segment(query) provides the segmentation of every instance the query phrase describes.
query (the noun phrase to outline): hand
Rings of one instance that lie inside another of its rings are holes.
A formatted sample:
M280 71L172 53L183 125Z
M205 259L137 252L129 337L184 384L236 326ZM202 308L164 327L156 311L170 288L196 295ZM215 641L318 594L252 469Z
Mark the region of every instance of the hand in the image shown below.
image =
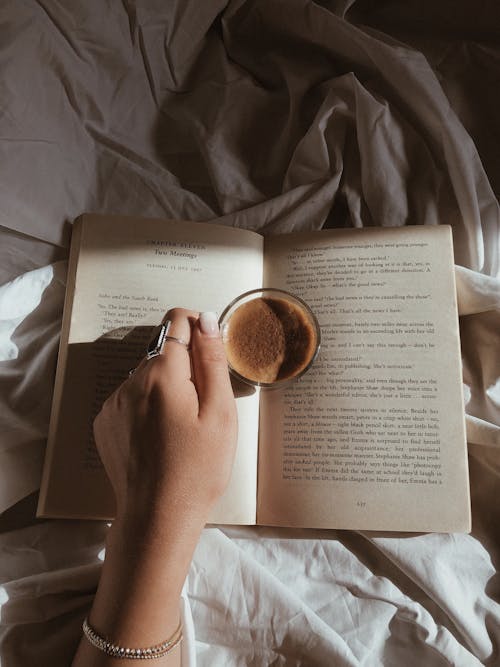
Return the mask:
M225 489L229 480L235 451L237 429L236 410L223 347L215 318L176 308L165 315L172 323L168 334L190 343L190 351L173 341L167 341L160 356L142 361L132 376L123 383L105 403L94 424L96 444L115 493L117 504L117 517L108 535L105 560L97 592L89 616L90 624L103 636L111 637L121 645L137 647L151 646L171 635L179 624L179 596L201 531L211 508ZM130 661L108 657L82 639L73 662L73 667L103 667L125 665ZM158 665L180 666L180 654L178 648L158 661Z
M177 308L167 312L166 318L172 322L169 334L190 343L190 353L184 346L172 341L166 341L162 355L142 361L132 376L121 385L104 404L94 423L96 445L116 495L118 521L133 518L142 520L152 514L192 514L206 520L208 512L225 489L229 480L235 449L237 430L236 408L229 377L226 358L215 317Z

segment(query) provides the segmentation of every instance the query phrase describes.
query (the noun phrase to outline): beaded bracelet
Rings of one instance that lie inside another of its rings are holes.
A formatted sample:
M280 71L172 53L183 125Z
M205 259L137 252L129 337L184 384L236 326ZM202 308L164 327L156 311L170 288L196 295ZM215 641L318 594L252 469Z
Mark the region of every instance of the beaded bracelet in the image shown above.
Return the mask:
M181 622L171 637L167 640L151 647L143 648L128 648L120 646L99 635L90 625L86 617L83 623L83 632L88 641L95 647L112 657L120 659L132 659L139 660L156 659L164 656L174 649L182 640L182 624Z

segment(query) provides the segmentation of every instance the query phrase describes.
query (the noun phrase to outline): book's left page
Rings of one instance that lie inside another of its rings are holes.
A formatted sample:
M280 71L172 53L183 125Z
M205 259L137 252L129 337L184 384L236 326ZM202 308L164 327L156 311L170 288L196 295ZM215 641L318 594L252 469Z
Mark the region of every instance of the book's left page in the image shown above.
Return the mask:
M111 488L95 448L92 429L93 420L104 400L122 380L144 354L153 326L160 323L167 309L178 306L198 311L214 311L220 313L229 302L242 292L261 286L263 241L260 235L243 230L205 223L179 222L108 216L84 215L75 223L68 276L67 293L48 443L38 510L38 516L108 519L114 516L114 500ZM213 523L255 524L258 426L258 395L251 394L238 397L239 440L233 474L229 487L210 518Z

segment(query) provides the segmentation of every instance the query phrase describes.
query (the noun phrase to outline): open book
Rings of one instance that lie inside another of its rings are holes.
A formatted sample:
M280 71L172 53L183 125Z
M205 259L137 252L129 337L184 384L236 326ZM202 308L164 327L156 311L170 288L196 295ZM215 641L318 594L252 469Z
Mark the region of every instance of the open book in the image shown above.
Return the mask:
M158 324L170 306L219 312L240 293L263 286L285 289L303 298L315 313L321 326L322 346L314 366L292 386L284 390L254 392L238 398L239 438L232 480L210 519L214 523L406 531L470 531L470 504L451 228L442 226L332 230L267 237L249 231L209 224L84 215L74 224L66 298L49 438L38 511L39 516L95 518L113 518L114 498L93 442L92 421L104 399L143 355L152 326Z

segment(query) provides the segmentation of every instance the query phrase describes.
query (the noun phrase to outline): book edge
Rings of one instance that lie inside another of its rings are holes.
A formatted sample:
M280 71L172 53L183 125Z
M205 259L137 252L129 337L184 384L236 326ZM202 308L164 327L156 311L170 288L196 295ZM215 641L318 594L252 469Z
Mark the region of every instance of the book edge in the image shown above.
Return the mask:
M85 217L80 215L73 224L64 303L60 337L53 393L51 412L47 442L44 458L38 503L36 513L37 518L47 517L46 510L46 503L55 447L55 436L57 425L59 419L60 403L64 382L68 343L78 268L79 252L84 229Z

